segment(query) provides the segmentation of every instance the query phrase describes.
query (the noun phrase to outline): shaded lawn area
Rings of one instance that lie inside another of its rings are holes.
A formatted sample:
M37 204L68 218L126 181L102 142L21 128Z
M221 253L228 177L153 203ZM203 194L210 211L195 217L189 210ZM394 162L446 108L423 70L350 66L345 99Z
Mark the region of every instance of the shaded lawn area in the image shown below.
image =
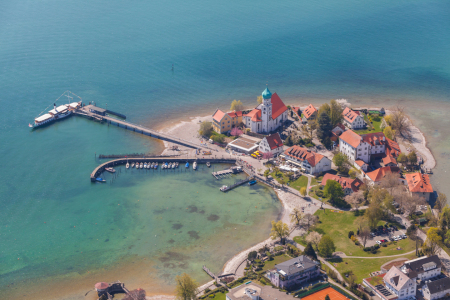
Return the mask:
M302 236L295 236L293 239L295 242L305 247L307 246L307 244L304 240Z
M281 177L277 177L275 174L275 172L270 173L271 176L279 182L279 178L283 178L286 183L289 183L289 186L297 190L299 190L303 187L307 188L308 178L309 177L302 175L300 177L293 181L290 180L289 176L286 176L286 174L280 171L280 172L282 175Z
M333 212L328 209L324 210L318 210L315 215L319 216L320 223L315 226L318 229L322 230L327 234L331 236L336 247L336 251L344 252L347 256L362 256L366 257L368 256L372 257L403 254L410 251L415 250L415 242L408 238L397 242L394 242L386 247L380 247L377 253L375 254L363 251L362 247L355 245L348 237L348 232L351 230L356 233L357 229L357 219L363 217L361 216L356 217L353 212ZM384 237L375 237L376 240L388 238L383 236ZM401 248L401 250L396 250L397 246Z
M290 259L292 259L293 258L285 254L281 254L283 255L275 256L274 255L274 259L270 261L265 261L264 267L262 269L259 273L264 272L268 270L273 269L275 265L281 263Z
M319 188L323 187L320 185L319 185L312 187L309 191L309 195L319 200L321 200L325 203L329 201L329 197L325 197L324 195L320 196L317 195L317 191L322 191L322 192L324 191Z
M361 283L364 278L370 277L370 273L377 271L379 271L382 265L392 260L400 258L401 257L392 257L390 258L369 259L353 258L341 258L331 259L327 260L343 275L346 272L351 271L356 277L356 282ZM416 258L414 254L406 255L403 257L407 259L412 259Z

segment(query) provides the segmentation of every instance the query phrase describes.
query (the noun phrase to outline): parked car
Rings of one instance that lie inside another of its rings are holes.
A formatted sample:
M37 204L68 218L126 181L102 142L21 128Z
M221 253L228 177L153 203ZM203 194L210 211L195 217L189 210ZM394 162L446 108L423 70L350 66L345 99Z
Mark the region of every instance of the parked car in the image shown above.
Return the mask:
M382 242L381 241L377 241L376 244L380 245Z
M403 239L406 239L407 237L404 233L402 236Z

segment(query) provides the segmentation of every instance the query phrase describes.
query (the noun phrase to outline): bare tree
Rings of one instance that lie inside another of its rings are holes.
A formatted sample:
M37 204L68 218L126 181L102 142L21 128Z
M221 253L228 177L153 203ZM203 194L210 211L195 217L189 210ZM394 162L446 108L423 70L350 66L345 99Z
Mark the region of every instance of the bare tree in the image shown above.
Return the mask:
M402 207L404 211L408 216L412 216L416 210L416 209L418 205L422 205L426 203L425 199L415 194L409 194L411 193L405 191L403 195L402 206Z
M438 192L438 196L436 200L436 202L434 208L438 209L439 212L442 212L443 208L446 206L447 202L447 198L445 194Z
M364 196L362 191L356 191L358 192L353 192L353 193L345 197L345 201L351 205L356 210L358 210L362 203L365 201Z
M361 231L360 229L359 236L363 245L364 248L367 242L370 237L370 228L366 226L367 227L363 227Z
M405 138L409 138L410 134L411 124L405 112L405 108L400 106L397 106L396 108L390 116L390 122L391 126L396 132L398 134Z
M318 221L318 217L309 213L306 213L303 218L302 221L302 222L305 226L307 231L309 231L310 227L312 226Z
M317 121L315 120L309 120L308 123L301 127L301 130L304 137L306 139L312 140L314 136L314 132L317 128Z
M311 231L306 237L305 240L310 243L314 244L317 250L317 247L322 237L322 235L315 231Z
M397 173L392 172L388 172L382 180L381 179L380 186L382 187L389 191L390 194L393 195L393 190L397 187L401 185L401 183L399 179L400 175Z

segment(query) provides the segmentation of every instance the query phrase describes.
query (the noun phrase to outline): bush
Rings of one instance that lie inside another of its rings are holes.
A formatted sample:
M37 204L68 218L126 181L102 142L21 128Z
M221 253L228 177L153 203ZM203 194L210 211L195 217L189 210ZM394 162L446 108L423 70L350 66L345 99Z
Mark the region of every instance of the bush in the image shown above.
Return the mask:
M210 294L208 297L212 299L213 298L215 297L215 294Z
M304 147L310 148L316 146L312 143L308 143L304 145L306 146Z
M387 247L387 243L382 243L381 246L383 247Z
M208 288L207 287L204 291L204 293L209 293L211 290Z
M319 190L318 191L317 189L316 194L318 197L323 197L323 191Z
M372 250L371 247L365 247L364 246L363 251L367 252Z
M351 239L354 243L356 241L356 237L353 235L352 234Z
M349 238L353 238L351 237L355 235L353 231L349 231L348 236Z
M282 246L276 246L275 248L274 246L274 251L278 251L277 252L282 250L285 248Z
M360 243L357 239L355 242L355 245L359 246L360 244Z

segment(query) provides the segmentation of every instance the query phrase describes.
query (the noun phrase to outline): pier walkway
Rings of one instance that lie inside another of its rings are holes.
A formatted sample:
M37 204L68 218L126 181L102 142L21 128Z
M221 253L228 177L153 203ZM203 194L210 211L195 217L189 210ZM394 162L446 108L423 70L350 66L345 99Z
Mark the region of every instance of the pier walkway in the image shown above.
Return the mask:
M250 181L250 180L254 178L249 176L249 177L245 178L247 179L240 180L229 186L222 186L224 187L220 188L220 191L225 192L227 192L237 187Z
M73 112L76 115L82 116L102 122L105 122L109 124L114 125L136 132L152 137L162 140L174 143L191 148L197 149L204 148L208 148L207 145L202 145L178 138L165 133L159 132L145 127L140 125L133 124L124 120L120 120L106 115L102 115L91 112L85 107L81 107L83 108L78 109Z
M119 165L123 165L129 162L130 164L135 163L156 162L160 163L165 162L177 162L182 163L189 162L191 165L194 161L198 164L206 164L206 162L215 163L225 163L236 164L236 158L185 158L163 157L146 157L144 158L121 158L109 161L97 166L91 174L90 177L91 182L95 182L97 177L103 172L105 168L109 167L113 167Z

